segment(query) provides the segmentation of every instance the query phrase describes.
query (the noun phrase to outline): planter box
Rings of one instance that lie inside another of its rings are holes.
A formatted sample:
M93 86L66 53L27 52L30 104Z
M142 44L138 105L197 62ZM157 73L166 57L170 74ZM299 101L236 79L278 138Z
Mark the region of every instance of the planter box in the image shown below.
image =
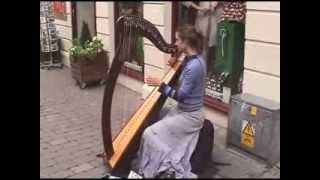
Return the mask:
M71 64L71 68L72 78L76 80L76 81L80 86L80 88L85 88L87 84L90 84L96 82L100 82L100 85L104 83L106 79L109 66L109 61L108 56L106 51L103 51L98 53L96 57L92 60L84 57L78 57L76 60L75 57L70 56Z

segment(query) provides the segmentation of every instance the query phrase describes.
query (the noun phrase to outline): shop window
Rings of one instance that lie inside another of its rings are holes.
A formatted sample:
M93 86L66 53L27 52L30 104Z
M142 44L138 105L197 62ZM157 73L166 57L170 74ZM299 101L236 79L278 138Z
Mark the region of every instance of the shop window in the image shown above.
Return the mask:
M143 37L138 35L135 39L135 42L133 54L131 58L126 60L126 61L123 67L122 72L123 73L138 80L143 81L144 65L144 44ZM119 17L123 15L133 15L143 17L143 4L141 1L133 2L127 1L129 2L115 2L115 20ZM116 39L115 44L117 48L118 45L119 33L115 32Z

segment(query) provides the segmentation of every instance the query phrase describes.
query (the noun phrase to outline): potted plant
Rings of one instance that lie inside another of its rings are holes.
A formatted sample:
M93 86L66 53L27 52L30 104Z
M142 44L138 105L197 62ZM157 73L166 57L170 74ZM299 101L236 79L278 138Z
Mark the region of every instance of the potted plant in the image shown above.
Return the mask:
M104 83L106 79L107 72L109 65L109 60L107 54L107 52L103 50L103 45L100 38L99 40L97 37L91 37L87 23L83 22L81 35L79 39L73 40L73 45L70 49L70 58L71 70L72 76L80 86L81 89L85 88L87 84L95 82L100 82L100 85Z

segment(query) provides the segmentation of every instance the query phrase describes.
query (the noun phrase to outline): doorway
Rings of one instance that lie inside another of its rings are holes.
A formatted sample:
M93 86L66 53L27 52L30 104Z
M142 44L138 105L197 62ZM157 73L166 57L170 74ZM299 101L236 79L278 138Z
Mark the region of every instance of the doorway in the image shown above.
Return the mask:
M75 1L71 1L72 27L72 37L73 39L78 38L80 38L83 22L87 23L88 25L91 36L95 36L96 34L96 23L95 6L95 2L86 1L80 2Z

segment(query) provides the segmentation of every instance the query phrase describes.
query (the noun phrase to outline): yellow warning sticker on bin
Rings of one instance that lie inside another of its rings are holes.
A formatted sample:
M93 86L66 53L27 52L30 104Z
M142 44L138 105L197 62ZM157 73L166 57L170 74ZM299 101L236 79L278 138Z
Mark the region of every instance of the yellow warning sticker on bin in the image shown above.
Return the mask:
M241 141L241 143L251 148L254 148L255 146L255 138L252 136L250 136L246 134L242 134Z
M256 116L257 112L257 107L253 106L251 108L251 115Z
M251 148L254 148L255 146L255 130L251 123L245 120L244 119L242 126L241 139L241 143Z

